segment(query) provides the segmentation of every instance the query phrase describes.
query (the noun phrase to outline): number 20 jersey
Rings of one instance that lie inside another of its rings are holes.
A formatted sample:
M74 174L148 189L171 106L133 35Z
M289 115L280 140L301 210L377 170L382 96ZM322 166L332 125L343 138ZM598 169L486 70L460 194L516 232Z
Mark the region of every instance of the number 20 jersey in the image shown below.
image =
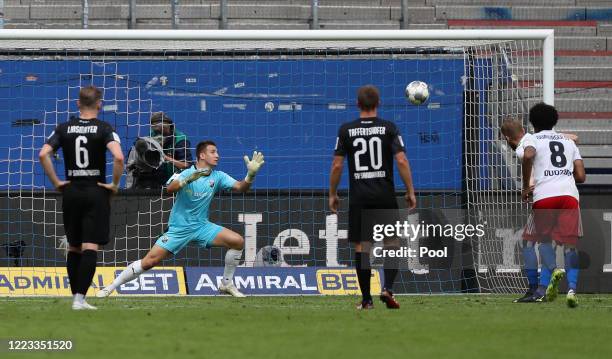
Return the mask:
M567 195L579 199L579 195L573 175L574 165L574 160L582 160L579 150L573 141L552 130L536 132L533 136L535 140L536 155L534 163L534 175L535 181L534 198L534 202L542 199Z
M395 191L393 176L393 158L396 153L405 150L403 142L396 125L392 122L374 117L370 118L361 118L344 124L339 128L334 154L347 157L349 168L350 183L349 190L351 204L365 204L394 199Z
M71 118L69 121L59 124L46 141L56 152L61 146L63 153L66 177L67 180L80 183L89 182L106 182L106 156L107 144L112 141L120 142L119 136L113 130L110 124L97 119L90 119L86 120L78 118Z

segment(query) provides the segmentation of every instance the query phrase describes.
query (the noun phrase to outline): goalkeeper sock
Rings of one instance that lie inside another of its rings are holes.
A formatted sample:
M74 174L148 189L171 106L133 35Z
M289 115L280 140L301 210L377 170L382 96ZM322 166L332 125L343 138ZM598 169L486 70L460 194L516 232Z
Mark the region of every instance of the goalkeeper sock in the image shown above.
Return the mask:
M532 292L536 290L538 286L538 261L533 242L524 241L523 246L523 254L524 264L526 275L528 280L529 288Z
M384 289L389 290L387 291L392 291L394 282L398 272L399 264L399 257L384 257ZM388 247L390 248L385 248L390 250L395 251L399 249L399 247Z
M358 280L360 287L363 301L373 301L370 293L370 288L371 274L369 253L361 252L356 252L355 264Z
M568 284L568 289L576 291L579 270L578 266L579 258L578 254L575 248L565 248L565 252L564 256L565 260L565 266Z
M123 284L131 281L137 278L141 274L147 271L142 268L141 259L132 263L125 269L119 274L112 284L105 288L112 291Z
M223 275L223 281L226 285L232 282L237 265L238 266L240 259L242 255L242 250L228 249L225 258L225 265Z
M79 276L78 281L77 294L81 294L84 296L86 295L91 283L96 270L97 258L97 251L93 250L83 250L79 268Z
M80 252L68 251L67 255L66 264L69 281L72 294L75 295L77 291L78 283L78 278L79 268L81 260L82 255Z

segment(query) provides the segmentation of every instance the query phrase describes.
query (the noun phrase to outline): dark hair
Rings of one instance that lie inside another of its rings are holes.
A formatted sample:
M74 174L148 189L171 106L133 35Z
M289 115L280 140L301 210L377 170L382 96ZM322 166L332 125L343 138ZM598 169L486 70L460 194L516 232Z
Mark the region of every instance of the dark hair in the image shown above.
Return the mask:
M559 115L557 111L554 106L549 105L542 102L535 105L530 109L529 114L529 121L533 126L535 131L538 132L544 130L550 130L557 124Z
M163 124L173 124L173 122L171 118L165 113L160 111L161 112L157 112L153 113L150 119L150 123L153 125L154 124L162 123Z
M93 85L89 85L80 89L79 96L79 104L80 108L84 108L89 109L95 108L97 102L101 100L102 96L102 91Z
M375 109L378 107L380 99L379 90L375 86L371 85L366 85L359 88L357 96L357 100L358 106L361 110L366 111L370 111Z
M199 142L196 147L196 160L200 159L199 158L199 154L204 151L206 150L206 149L209 145L216 146L216 144L211 140L204 140L206 141Z

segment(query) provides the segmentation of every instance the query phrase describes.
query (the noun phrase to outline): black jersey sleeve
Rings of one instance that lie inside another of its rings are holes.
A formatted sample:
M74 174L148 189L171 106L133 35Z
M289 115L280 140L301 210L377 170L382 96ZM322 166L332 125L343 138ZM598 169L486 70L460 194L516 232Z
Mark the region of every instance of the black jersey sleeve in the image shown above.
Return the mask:
M341 126L339 129L334 150L334 155L341 156L345 156L347 153L347 135L346 137L347 132L344 126Z
M61 125L58 125L48 138L47 137L46 143L52 147L54 151L57 151L58 149L62 144L62 130Z
M395 154L405 151L405 147L400 133L397 127L393 124L391 128L391 145L392 153Z
M114 130L111 125L107 124L108 125L104 126L104 130L103 137L105 146L106 145L111 142L114 141L121 143L120 139L116 132Z

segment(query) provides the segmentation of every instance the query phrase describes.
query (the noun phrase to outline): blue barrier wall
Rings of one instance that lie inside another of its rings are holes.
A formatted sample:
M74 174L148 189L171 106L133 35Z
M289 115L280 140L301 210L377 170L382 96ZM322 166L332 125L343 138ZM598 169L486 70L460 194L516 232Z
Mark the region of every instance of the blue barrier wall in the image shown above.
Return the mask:
M461 190L463 96L461 78L464 72L462 59L401 60L397 59L363 60L288 59L280 60L254 60L146 61L129 60L103 64L75 60L53 61L0 61L0 184L3 189L28 189L48 185L37 162L36 153L57 122L65 121L75 110L79 84L93 83L106 89L104 107L100 117L113 125L123 140L123 149L127 152L137 135L146 135L149 112L164 110L189 137L193 147L199 140L212 139L217 142L221 156L220 168L236 177L244 175L242 156L256 149L266 153L266 164L256 183L257 188L284 189L325 189L338 125L359 115L354 103L357 88L370 82L380 88L382 100L380 115L397 123L404 138L417 189ZM431 96L429 105L417 106L409 104L404 95L405 85L414 80L426 81L430 86ZM44 125L27 125L29 119L36 119ZM347 186L346 173L341 186ZM60 160L57 169L63 171ZM17 121L26 121L19 127Z

